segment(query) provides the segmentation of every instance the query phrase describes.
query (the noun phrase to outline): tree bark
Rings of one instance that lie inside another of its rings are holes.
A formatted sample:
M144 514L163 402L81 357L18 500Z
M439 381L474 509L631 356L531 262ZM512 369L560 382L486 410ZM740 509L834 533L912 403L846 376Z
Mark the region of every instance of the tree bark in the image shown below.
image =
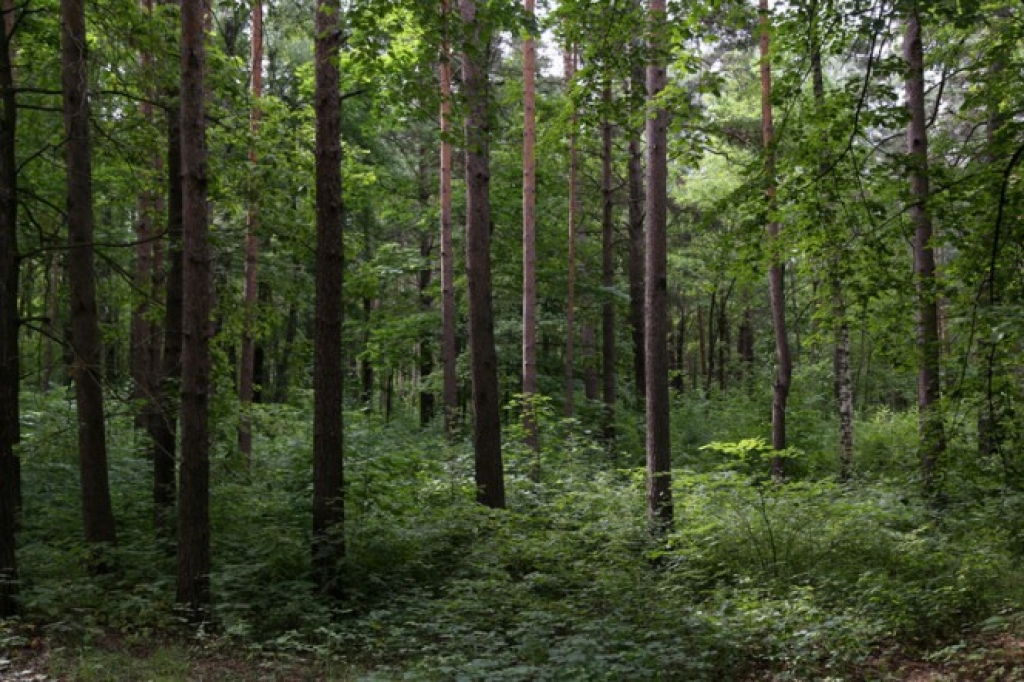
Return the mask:
M243 333L241 343L239 389L239 397L241 416L238 432L239 449L247 466L251 466L252 450L252 423L250 411L254 396L254 387L256 351L254 332L259 296L258 267L259 241L258 233L260 224L258 194L254 187L249 187L245 245L244 299ZM262 0L252 0L252 26L250 58L252 107L250 114L250 127L253 138L249 151L250 183L256 182L254 177L258 159L255 143L260 127L260 100L262 96L263 28L263 11Z
M421 260L423 264L419 271L417 280L420 308L425 314L431 310L433 302L428 290L432 277L432 270L428 265L433 247L433 239L427 235L421 236L420 251ZM419 370L419 377L421 384L433 373L433 349L432 344L433 332L427 331L421 334L418 348ZM422 427L426 427L434 419L435 405L435 397L434 392L421 386L419 392L419 422ZM427 211L429 198L429 189L422 196L422 207ZM425 163L423 169L425 179L427 167Z
M569 144L569 172L568 269L566 316L565 377L565 416L571 418L575 412L575 298L577 259L578 173L578 157L576 135L578 119L574 104L570 121ZM564 53L564 68L566 91L570 90L575 74L576 59L575 46L568 44Z
M629 285L629 320L633 345L633 365L634 395L639 409L644 409L646 398L646 386L644 320L645 262L645 201L641 145L638 135L633 134L629 142L628 177L629 199L628 224L629 232L628 273ZM634 76L634 81L638 88L642 78Z
M93 240L94 220L92 197L92 160L89 136L89 107L84 0L61 0L62 72L63 103L67 164L67 212L69 231L68 265L71 302L73 365L77 411L79 459L85 539L88 543L107 544L117 542L108 479L103 390L101 380L102 345L96 302ZM102 561L94 568L103 569Z
M181 458L178 513L177 601L185 606L194 619L207 618L211 595L210 586L209 451L210 447L209 416L211 361L210 350L212 297L213 292L208 220L207 187L208 182L205 115L205 53L203 19L204 0L182 0L180 128L183 235L181 389Z
M445 433L450 441L454 439L458 430L459 412L457 365L458 352L456 331L457 323L454 282L454 259L452 227L452 83L450 46L447 35L448 16L450 11L449 0L442 0L442 20L445 26L439 68L441 94L440 113L440 168L439 177L442 307L442 369L443 375L442 400L444 409Z
M18 299L20 276L20 259L17 240L17 184L16 135L17 116L13 64L13 6L6 0L3 7L6 20L0 28L0 618L14 616L19 612L16 543L17 516L20 506L20 470L16 448L20 438L20 410L19 403L20 379Z
M344 518L343 400L343 352L342 345L343 311L342 303L344 266L342 181L341 106L339 91L339 64L341 39L340 0L317 0L315 28L316 198L317 241L316 262L316 321L314 333L314 445L313 558L317 584L324 593L340 597L341 586L338 582L338 563L345 555Z
M911 169L910 178L911 204L908 211L915 230L913 244L915 284L917 299L918 400L920 439L920 457L925 495L933 498L937 493L938 462L945 450L945 436L939 404L941 395L939 318L934 249L932 245L933 230L927 204L930 198L927 127L924 96L924 61L919 10L915 1L905 18L904 57L906 64L906 99L910 117L907 132L907 146Z
M523 240L522 361L522 391L524 398L523 420L526 444L534 451L539 451L540 446L534 401L537 393L537 351L536 346L537 324L536 239L536 189L535 174L536 170L535 153L536 131L535 90L536 48L534 36L530 32L523 39L523 98L524 120L523 155ZM530 20L534 20L535 0L524 0L526 12Z
M467 195L466 216L466 258L469 295L469 324L472 397L475 418L474 429L475 473L478 503L494 508L504 508L505 498L501 444L497 362L494 339L490 258L490 206L489 197L490 169L489 78L488 73L491 27L478 13L475 0L460 0L459 4L464 30L463 74L466 115L465 125L466 163L465 179Z
M606 110L602 132L602 284L605 290L602 308L602 395L604 406L603 438L610 447L615 437L615 410L617 387L616 356L615 304L610 293L615 283L614 226L613 127L609 117L610 113ZM602 100L609 111L612 103L612 88L607 84L602 91Z
M649 23L651 59L647 67L647 92L648 110L646 128L647 146L645 326L646 383L646 408L647 508L649 522L656 531L667 531L673 523L673 507L671 491L670 412L668 378L667 317L667 140L668 112L657 103L657 97L667 84L666 0L649 0Z
M776 375L773 387L772 418L772 446L775 451L780 452L787 448L786 425L786 410L792 375L792 361L786 325L784 280L785 276L784 255L779 253L780 222L773 219L776 193L775 152L772 98L771 63L771 28L767 0L759 0L760 57L761 99L763 140L765 155L765 193L768 218L767 229L771 262L769 268L769 288L776 353ZM772 458L771 468L773 477L780 478L784 475L784 459L780 454Z

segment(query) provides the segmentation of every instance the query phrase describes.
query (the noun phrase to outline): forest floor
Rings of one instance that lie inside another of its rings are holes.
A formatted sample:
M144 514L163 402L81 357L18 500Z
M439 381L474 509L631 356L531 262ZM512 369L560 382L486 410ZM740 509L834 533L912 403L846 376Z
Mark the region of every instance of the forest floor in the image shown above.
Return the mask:
M0 630L0 682L87 682L133 680L200 682L300 682L326 680L382 679L373 675L372 666L355 666L335 661L247 651L231 642L212 638L201 644L110 635L86 644L71 645L41 635L31 626L14 627L9 624ZM1024 682L1024 637L1003 634L958 642L930 652L909 654L897 646L869 658L859 668L833 677L825 671L817 679L840 680L885 680L911 682ZM749 682L772 682L795 679L782 670L755 675ZM665 671L669 680L672 671Z

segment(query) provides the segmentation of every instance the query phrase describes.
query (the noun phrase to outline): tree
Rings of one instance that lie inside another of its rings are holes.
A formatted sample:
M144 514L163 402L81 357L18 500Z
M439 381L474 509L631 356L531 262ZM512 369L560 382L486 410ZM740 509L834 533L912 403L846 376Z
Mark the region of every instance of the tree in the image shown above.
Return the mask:
M524 398L524 424L527 444L535 451L539 449L538 427L533 403L537 392L537 351L536 347L537 327L536 174L535 144L536 140L536 115L535 92L536 48L532 24L523 39L523 108L524 114L523 143L523 237L522 360L522 391ZM528 21L534 21L535 0L524 0Z
M671 487L670 426L670 409L668 385L667 310L667 141L668 113L658 99L667 82L666 4L664 0L650 0L648 21L650 58L647 68L647 96L648 108L646 128L647 152L646 210L645 345L647 498L647 517L655 529L664 530L671 526L673 519Z
M61 17L62 87L67 166L67 210L69 233L68 271L71 295L73 369L78 423L78 442L85 541L96 544L111 544L117 541L110 495L107 465L105 415L101 374L102 348L95 292L92 156L89 137L89 106L84 0L61 0ZM103 568L102 560L95 568Z
M939 402L941 396L939 314L932 224L928 206L930 195L927 119L925 111L924 63L919 5L913 0L905 16L904 57L906 65L906 100L909 116L907 131L907 150L910 167L910 217L915 230L913 243L915 285L917 300L917 330L918 374L917 393L921 442L920 457L925 493L929 496L935 495L938 462L945 449L945 438Z
M443 33L439 66L440 94L440 167L439 172L440 238L442 302L442 366L443 377L442 400L444 408L445 431L448 438L453 439L457 430L458 416L458 407L456 311L454 273L454 257L452 231L452 142L451 137L452 95L451 52L448 37L448 17L450 10L449 0L442 0L442 29Z
M314 341L313 545L313 559L317 582L322 592L338 594L340 587L335 578L337 565L345 553L344 522L343 397L342 303L344 270L342 181L341 110L339 87L339 65L341 38L340 5L339 0L317 0L315 24L315 115L316 229L316 285Z
M14 19L13 8L6 1L3 6L5 20L0 27L0 619L18 613L18 574L15 537L16 521L19 510L20 472L16 447L20 439L19 395L20 391L19 322L18 314L20 267L17 234L17 197L18 189L16 147L17 110L13 65L13 35Z
M615 407L617 391L615 305L609 295L615 284L614 235L613 136L613 126L609 117L612 100L611 86L606 84L602 93L602 100L605 107L604 120L602 124L602 179L601 183L602 197L602 285L605 290L605 299L602 305L602 397L605 408L604 419L604 436L610 446L614 438Z
M574 416L575 408L575 324L577 257L577 225L579 209L578 183L579 165L577 142L578 115L573 103L570 119L568 191L569 195L568 230L568 275L566 311L565 382L565 415L570 418ZM576 68L576 50L571 41L566 46L564 53L564 69L566 89L571 90Z
M178 556L177 601L186 606L194 618L204 618L210 602L210 538L209 493L210 455L209 413L211 358L210 354L212 287L212 275L208 220L207 189L208 176L205 111L205 79L204 0L183 0L181 16L181 84L180 119L183 251L181 386L181 458L178 511Z
M779 253L780 222L774 217L776 190L776 155L773 117L771 63L771 26L767 0L760 0L759 7L761 103L761 117L764 152L766 210L770 260L769 273L769 289L777 368L773 388L772 413L772 448L780 453L787 448L786 429L786 410L792 375L792 361L786 324L784 281L785 277L784 255ZM784 472L783 456L777 454L772 460L772 472L775 477L781 477Z
M465 130L466 234L466 256L469 302L469 337L474 423L473 436L477 501L492 508L504 508L505 498L501 445L497 358L494 339L490 253L491 231L489 186L490 182L489 60L491 27L487 19L479 13L475 0L458 0L463 27L463 87L466 106Z

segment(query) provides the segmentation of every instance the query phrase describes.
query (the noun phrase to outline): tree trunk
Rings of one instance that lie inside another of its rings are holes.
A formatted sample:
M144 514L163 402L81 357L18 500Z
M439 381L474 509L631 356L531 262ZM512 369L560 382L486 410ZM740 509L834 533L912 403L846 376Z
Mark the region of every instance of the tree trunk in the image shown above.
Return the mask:
M448 16L450 11L449 0L442 0L442 19L445 29L440 58L439 70L441 94L440 115L440 168L439 177L442 306L442 365L443 379L442 396L446 436L451 442L458 431L459 409L457 362L458 351L456 334L457 322L454 282L454 258L452 228L452 83L450 47L447 35Z
M575 378L574 374L575 350L575 295L577 231L578 201L578 157L576 141L576 132L578 123L576 110L574 105L570 121L569 144L569 178L568 273L566 315L565 378L565 416L570 418L574 416L575 408ZM570 90L575 74L576 59L575 48L572 44L566 46L564 54L564 69L566 90Z
M634 134L629 141L628 177L629 197L628 225L629 231L628 273L629 285L629 311L630 325L633 344L633 364L634 394L638 408L643 410L646 399L645 343L644 334L645 246L645 204L641 144L638 136ZM640 76L634 75L632 81L635 87L640 87L642 72Z
M88 543L115 543L116 535L108 480L104 406L101 379L102 344L96 302L93 240L92 161L89 137L89 109L84 0L61 0L62 76L68 183L67 212L69 231L68 263L72 322L73 373L78 417L78 442L85 538Z
M536 132L535 91L536 47L533 35L528 33L523 39L523 98L524 120L523 158L523 235L522 366L522 391L524 398L523 420L526 444L534 451L538 451L540 446L534 401L537 391L537 355L536 346L537 322L536 241L536 211L535 152ZM534 20L535 0L524 0L526 12L530 20Z
M238 432L239 449L247 466L251 466L252 450L252 425L250 407L254 397L255 357L255 345L254 332L259 296L258 269L259 236L259 212L258 191L250 186L248 199L245 250L243 333L241 343L239 389L239 397L241 416ZM250 126L253 137L249 152L250 184L255 183L255 171L258 160L255 145L260 126L260 99L262 95L263 31L263 13L262 0L252 0L252 26L250 59L252 108L250 114Z
M343 233L341 118L339 87L339 64L341 37L340 0L316 0L315 79L316 149L316 210L317 232L316 268L316 321L314 333L314 390L315 394L314 439L313 561L319 588L325 593L340 597L341 586L338 582L338 564L345 554L344 527L343 406L343 352L342 345L343 311L342 305L344 260Z
M488 69L491 28L479 15L475 0L460 0L459 4L464 30L463 72L466 107L465 135L466 153L466 259L469 294L469 324L472 395L475 421L474 430L475 474L478 502L493 508L504 508L505 500L501 445L499 392L493 322L490 258L490 214L489 193L490 171L489 82Z
M945 450L945 437L940 409L940 352L939 319L934 249L932 244L933 232L928 206L930 196L928 158L927 124L924 97L924 63L920 19L915 2L905 18L904 56L907 68L906 99L910 117L907 133L908 154L911 168L910 186L911 202L909 213L915 229L913 244L915 283L917 298L918 397L920 440L920 456L925 494L932 498L937 492L937 469L939 461Z
M647 68L647 86L648 110L646 127L647 147L646 279L645 286L646 406L647 509L649 522L658 531L667 531L673 522L673 508L671 491L670 411L668 383L667 312L667 139L668 113L656 101L667 82L666 0L651 0L649 21L651 58Z
M177 601L185 606L193 618L206 618L210 599L209 447L209 410L211 363L210 351L212 295L212 273L208 223L206 126L205 121L205 53L203 19L203 0L184 0L182 4L180 129L183 235L182 306L181 457L179 488Z
M427 235L421 236L420 253L422 264L418 274L418 286L420 309L425 313L430 311L432 307L432 299L428 291L432 275L432 270L428 265L433 247L433 240ZM421 384L433 373L433 365L432 332L428 331L421 334L418 350L419 360L419 376ZM425 427L433 420L435 409L435 399L434 392L421 386L419 392L419 421L421 426ZM428 209L429 189L422 198L424 212ZM426 178L426 164L424 164L424 178Z
M15 616L19 610L15 534L20 504L20 470L16 448L20 438L20 412L19 403L20 381L18 298L20 260L17 241L17 190L16 131L17 115L13 71L13 8L9 1L3 5L6 22L0 28L0 618Z
M602 395L604 406L603 437L610 448L615 438L615 409L617 388L616 357L615 303L610 294L615 283L614 236L614 205L613 148L613 127L607 112L602 127L602 284L605 290L602 309ZM612 102L611 86L605 85L602 94L603 103L610 109Z
M773 389L772 416L772 446L775 451L780 452L787 448L786 425L786 409L792 374L792 362L786 325L784 281L784 255L779 253L780 223L773 219L776 192L774 127L773 123L771 65L771 28L767 0L759 0L760 57L762 127L765 156L765 190L768 219L767 229L771 262L769 270L769 288L775 343L777 368ZM781 478L784 474L784 458L776 455L772 460L771 469L774 477Z

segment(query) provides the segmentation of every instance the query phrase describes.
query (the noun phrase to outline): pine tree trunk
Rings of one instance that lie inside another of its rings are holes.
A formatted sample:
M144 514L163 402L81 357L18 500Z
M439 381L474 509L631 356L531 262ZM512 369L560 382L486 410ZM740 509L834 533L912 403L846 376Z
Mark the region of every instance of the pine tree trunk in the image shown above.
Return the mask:
M667 311L667 139L668 113L657 104L657 97L667 84L666 52L666 0L650 0L650 47L652 56L647 68L647 83L648 111L646 128L647 150L646 278L645 287L646 401L647 513L652 527L658 531L669 530L673 520L673 508L671 491L670 409L668 384Z
M613 127L607 116L602 126L602 284L605 290L602 308L602 395L604 406L603 438L610 447L615 437L615 410L617 387L616 356L615 304L610 293L615 284L614 235L614 209L613 144ZM607 84L602 91L603 102L609 109L612 103L612 90Z
M340 0L317 0L315 26L316 200L317 241L316 260L316 320L314 332L314 442L313 559L317 582L322 592L340 597L338 563L345 555L344 522L343 410L343 272L344 268L342 183L341 110L339 91L339 62L341 38Z
M446 437L453 441L458 430L459 416L459 405L457 367L458 346L456 330L457 326L454 281L454 258L452 226L452 83L450 47L447 36L447 24L450 11L449 0L442 0L442 20L445 25L445 35L442 46L439 68L441 94L440 115L440 169L439 176L442 310L442 366L443 378L442 397Z
M460 0L459 4L464 30L463 78L466 107L465 135L466 153L466 258L469 295L469 327L474 427L475 474L478 502L493 508L505 507L505 496L501 446L499 394L493 320L490 257L490 208L489 195L490 173L489 81L488 70L491 29L478 13L475 0Z
M16 450L20 437L20 410L19 406L20 372L18 326L19 260L17 238L17 190L16 132L17 116L13 68L13 8L9 1L3 4L6 21L0 28L0 618L15 616L21 608L18 599L18 573L15 538L20 502L20 470Z
M911 168L910 186L911 202L909 212L915 231L913 243L915 284L917 297L918 398L920 439L920 456L925 494L933 498L937 493L938 463L945 450L945 437L939 403L941 395L939 318L932 222L928 210L929 192L928 145L924 95L924 63L920 19L916 2L905 18L904 56L907 68L906 99L910 117L907 133L908 154Z
M420 268L417 281L420 308L425 314L431 310L433 302L428 290L432 276L432 269L426 265L429 261L433 247L433 240L427 235L421 236L420 252L421 260L424 265ZM432 342L433 334L428 331L421 334L418 350L419 362L419 377L421 384L433 373L433 353ZM419 421L421 426L425 427L433 420L435 409L435 399L434 392L421 386L419 393ZM429 188L421 197L424 211L428 210ZM425 162L422 170L424 179L428 177Z
M206 126L205 119L205 53L203 19L203 0L183 0L181 16L181 86L180 119L183 238L181 386L181 458L178 512L178 552L177 601L186 607L194 619L206 618L210 599L210 539L209 494L210 453L209 412L211 361L210 351L212 294L212 273L208 223Z
M576 251L577 247L578 183L578 157L576 141L577 115L574 107L570 122L569 143L569 167L568 270L566 314L565 379L565 416L571 418L575 412L575 375L574 371L575 355L575 286L577 263ZM566 90L570 90L575 74L576 57L574 45L567 45L564 54L564 67Z
M244 321L240 359L239 396L241 416L238 434L239 449L247 465L251 467L252 449L252 421L249 413L254 394L256 344L253 330L255 326L259 296L258 269L259 237L259 212L258 193L254 187L249 188L245 245L244 298ZM253 137L249 152L250 174L250 184L255 182L253 177L258 159L254 141L260 129L260 99L262 95L263 31L263 11L262 0L252 0L252 26L250 59L252 108L250 114L250 126Z
M629 320L633 345L633 365L634 395L639 409L644 409L646 398L645 344L644 333L645 249L645 204L641 144L637 135L632 135L629 142L628 177L629 199L628 224L629 230L628 274L629 284ZM631 87L641 87L642 71L639 77L634 75Z
M68 265L71 302L73 365L77 411L79 457L85 538L88 543L115 543L116 535L108 480L103 389L101 381L102 346L95 293L95 277L93 244L92 161L89 136L89 109L84 0L61 0L62 76L68 181L67 212L69 231Z
M534 400L537 393L537 353L536 346L537 324L536 239L536 212L535 151L536 133L535 90L536 48L533 34L527 34L523 41L523 98L524 120L523 155L523 236L522 365L522 391L524 398L523 420L526 444L534 451L539 451L539 439ZM535 0L524 0L525 10L530 20L534 18Z

